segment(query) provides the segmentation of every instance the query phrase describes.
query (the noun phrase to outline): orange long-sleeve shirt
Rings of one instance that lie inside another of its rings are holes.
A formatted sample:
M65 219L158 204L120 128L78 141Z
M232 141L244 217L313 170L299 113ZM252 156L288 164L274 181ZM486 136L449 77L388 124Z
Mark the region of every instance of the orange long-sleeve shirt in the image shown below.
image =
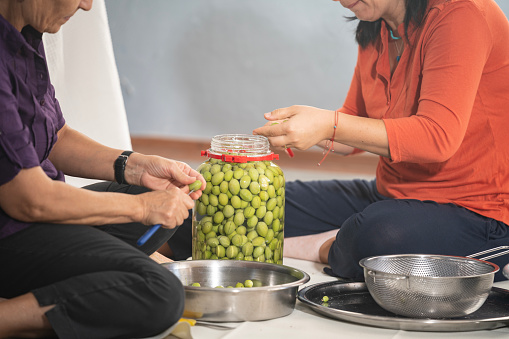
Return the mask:
M364 49L359 49L358 60L350 89L342 109L345 113L384 120L387 132L391 158L380 157L376 174L378 191L387 197L427 200L460 205L477 213L509 224L509 21L493 0L431 0L424 22L419 28L409 27L409 41L391 78L388 53L388 31L386 25L382 25L380 40ZM405 36L402 24L398 29L400 35Z

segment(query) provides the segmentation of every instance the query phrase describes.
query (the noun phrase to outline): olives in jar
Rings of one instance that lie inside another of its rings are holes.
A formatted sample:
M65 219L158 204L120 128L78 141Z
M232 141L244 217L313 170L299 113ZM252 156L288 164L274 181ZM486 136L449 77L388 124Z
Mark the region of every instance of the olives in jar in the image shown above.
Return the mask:
M192 259L215 259L256 261L283 264L284 222L285 182L283 171L271 160L278 160L278 155L270 152L267 138L261 136L230 134L213 137L210 150L201 153L209 158L196 169L206 178L207 186L202 195L195 203L193 214L193 224Z

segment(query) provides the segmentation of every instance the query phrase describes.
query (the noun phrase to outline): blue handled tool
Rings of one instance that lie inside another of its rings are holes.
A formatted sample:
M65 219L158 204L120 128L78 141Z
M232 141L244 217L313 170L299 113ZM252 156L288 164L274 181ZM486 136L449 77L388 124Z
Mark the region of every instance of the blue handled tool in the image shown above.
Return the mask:
M137 244L139 246L141 246L147 242L148 240L161 226L160 224L156 224L151 227L138 239ZM195 191L193 190L189 192L189 195Z
M161 226L160 224L156 224L151 227L138 239L137 244L138 246L142 246Z

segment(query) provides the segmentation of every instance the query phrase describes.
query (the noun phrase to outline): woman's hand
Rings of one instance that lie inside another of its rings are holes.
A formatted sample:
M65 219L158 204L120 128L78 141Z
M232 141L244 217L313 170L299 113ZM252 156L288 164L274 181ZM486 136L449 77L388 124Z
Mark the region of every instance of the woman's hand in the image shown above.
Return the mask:
M185 195L189 193L188 185L197 180L202 181L202 185L199 191L191 193L190 197L195 200L201 196L201 192L206 186L206 182L202 175L193 169L186 163L157 156L134 153L129 158L126 166L125 175L127 182L133 184L143 186L155 191L162 190L169 190L172 188L180 188Z
M277 147L290 147L302 150L305 150L319 143L332 137L334 129L334 111L326 110L308 106L301 106L298 105L285 108L280 108L263 116L270 121L263 126L254 130L253 134L263 135L267 137L271 145Z
M175 187L169 187L168 189L162 190L158 190L138 195L136 197L140 199L140 202L143 207L143 214L141 217L140 222L146 225L152 225L161 224L161 227L171 229L182 224L189 215L189 210L193 208L194 204L193 200L185 191Z

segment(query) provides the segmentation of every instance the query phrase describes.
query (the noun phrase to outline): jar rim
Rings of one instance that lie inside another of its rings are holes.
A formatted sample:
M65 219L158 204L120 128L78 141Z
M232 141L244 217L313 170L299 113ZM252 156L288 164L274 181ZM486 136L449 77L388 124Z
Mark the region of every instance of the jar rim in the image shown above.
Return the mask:
M246 156L252 156L270 154L269 141L265 136L244 134L224 134L220 135L217 135L212 138L210 152L224 154L226 153L231 154L240 153Z

